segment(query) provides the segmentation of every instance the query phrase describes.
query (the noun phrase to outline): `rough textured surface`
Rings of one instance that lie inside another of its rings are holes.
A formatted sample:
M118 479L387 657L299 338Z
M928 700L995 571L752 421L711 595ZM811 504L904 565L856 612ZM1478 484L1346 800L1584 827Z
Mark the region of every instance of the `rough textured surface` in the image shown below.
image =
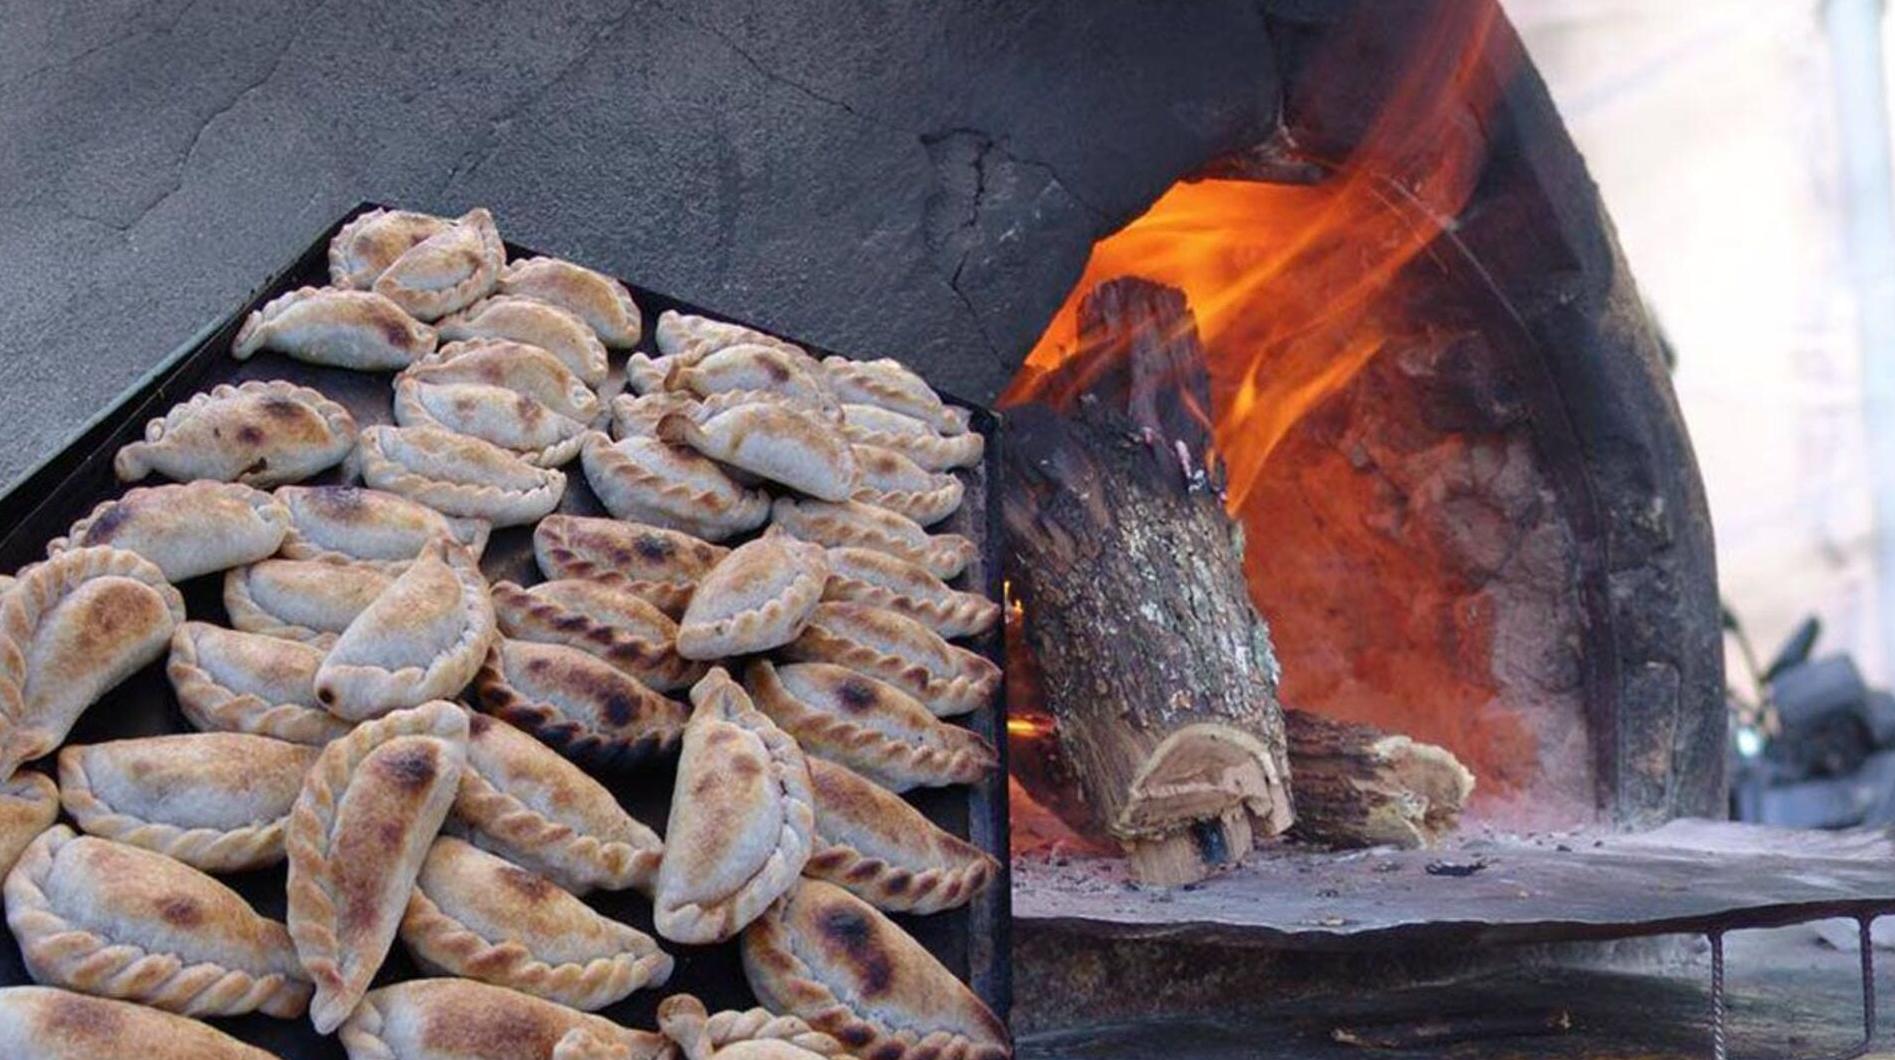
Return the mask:
M11 481L353 203L366 197L449 214L489 204L509 239L559 251L646 285L857 355L895 354L930 364L938 383L976 400L992 398L1065 293L1094 239L1140 209L1180 173L1261 136L1275 122L1276 83L1262 15L1249 1L1171 7L1131 2L889 6L853 0L820 9L733 0L694 4L549 0L478 5L208 0L110 0L73 9L27 0L0 1L0 333L0 480Z

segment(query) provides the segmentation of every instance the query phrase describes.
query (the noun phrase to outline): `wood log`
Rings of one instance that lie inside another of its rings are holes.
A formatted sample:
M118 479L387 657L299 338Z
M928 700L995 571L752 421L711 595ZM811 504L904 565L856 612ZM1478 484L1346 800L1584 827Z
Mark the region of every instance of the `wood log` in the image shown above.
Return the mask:
M1010 595L1022 606L1025 640L1039 673L1037 710L1050 717L1063 768L1079 788L1080 799L1045 799L1051 807L1076 806L1084 819L1069 822L1086 835L1115 840L1128 852L1135 876L1153 883L1188 883L1241 860L1257 837L1282 833L1293 822L1285 738L1276 692L1278 672L1266 625L1251 603L1242 569L1242 528L1227 516L1209 430L1209 385L1194 321L1180 291L1127 277L1100 285L1079 309L1080 355L1039 381L1038 400L1009 409L1003 510Z
M1409 849L1432 845L1456 827L1463 807L1475 784L1475 777L1446 749L1368 726L1325 718L1295 708L1284 711L1297 812L1296 833L1304 838L1341 847L1359 847L1389 844Z

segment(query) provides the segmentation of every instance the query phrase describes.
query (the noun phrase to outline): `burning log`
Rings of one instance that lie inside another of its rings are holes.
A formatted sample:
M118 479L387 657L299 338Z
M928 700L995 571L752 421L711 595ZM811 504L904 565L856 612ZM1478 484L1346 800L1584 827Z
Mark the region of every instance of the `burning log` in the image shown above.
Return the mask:
M1296 833L1307 838L1347 848L1389 844L1411 849L1430 845L1457 826L1462 807L1475 784L1475 777L1448 750L1368 726L1324 718L1300 710L1286 709L1284 714L1297 810Z
M1025 615L1025 636L1040 675L1039 709L1050 715L1058 753L1079 789L1080 832L1118 841L1140 879L1156 883L1191 882L1244 858L1257 834L1281 834L1293 821L1282 714L1275 695L1278 671L1266 626L1252 604L1244 579L1242 529L1227 516L1208 427L1209 385L1194 321L1180 291L1129 277L1099 285L1079 307L1081 354L1040 380L1035 401L1009 409L1006 466L1007 576Z

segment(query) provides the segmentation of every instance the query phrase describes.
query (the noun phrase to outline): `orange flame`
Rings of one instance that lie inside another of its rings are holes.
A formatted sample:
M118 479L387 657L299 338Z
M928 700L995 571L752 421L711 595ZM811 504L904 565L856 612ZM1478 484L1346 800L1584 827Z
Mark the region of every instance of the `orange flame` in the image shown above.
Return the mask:
M1125 228L1096 244L1082 276L1000 401L1003 406L1039 399L1063 407L1075 394L1051 392L1050 372L1077 354L1078 307L1082 298L1103 281L1134 274L1184 291L1208 357L1214 408L1214 440L1229 469L1228 504L1238 514L1270 453L1297 418L1348 382L1405 322L1383 318L1378 301L1396 275L1448 226L1470 195L1485 155L1478 122L1494 84L1483 60L1498 7L1482 0L1441 4L1431 40L1419 43L1400 81L1355 152L1329 168L1329 178L1310 186L1222 179L1179 182ZM1342 84L1363 72L1341 68L1333 81L1312 73L1314 83ZM1098 373L1090 364L1072 377L1085 381Z

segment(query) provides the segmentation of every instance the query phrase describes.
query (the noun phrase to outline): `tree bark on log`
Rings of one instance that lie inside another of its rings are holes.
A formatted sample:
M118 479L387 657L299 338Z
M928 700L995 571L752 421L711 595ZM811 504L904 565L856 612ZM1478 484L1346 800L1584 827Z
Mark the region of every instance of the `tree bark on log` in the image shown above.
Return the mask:
M1302 837L1342 847L1359 847L1389 844L1411 849L1431 845L1457 826L1461 810L1474 787L1475 777L1446 749L1368 726L1324 718L1297 709L1285 709L1284 714L1297 810L1296 833Z
M1038 401L1009 409L1004 514L1010 594L1023 608L1026 640L1039 674L1040 710L1052 717L1054 742L1080 792L1087 820L1070 822L1087 835L1113 838L1127 850L1135 874L1147 882L1188 883L1243 858L1257 834L1278 835L1293 822L1285 733L1276 694L1278 672L1266 625L1251 603L1242 569L1242 528L1226 515L1209 430L1209 386L1195 324L1180 292L1133 277L1100 285L1079 308L1081 354L1041 381Z

